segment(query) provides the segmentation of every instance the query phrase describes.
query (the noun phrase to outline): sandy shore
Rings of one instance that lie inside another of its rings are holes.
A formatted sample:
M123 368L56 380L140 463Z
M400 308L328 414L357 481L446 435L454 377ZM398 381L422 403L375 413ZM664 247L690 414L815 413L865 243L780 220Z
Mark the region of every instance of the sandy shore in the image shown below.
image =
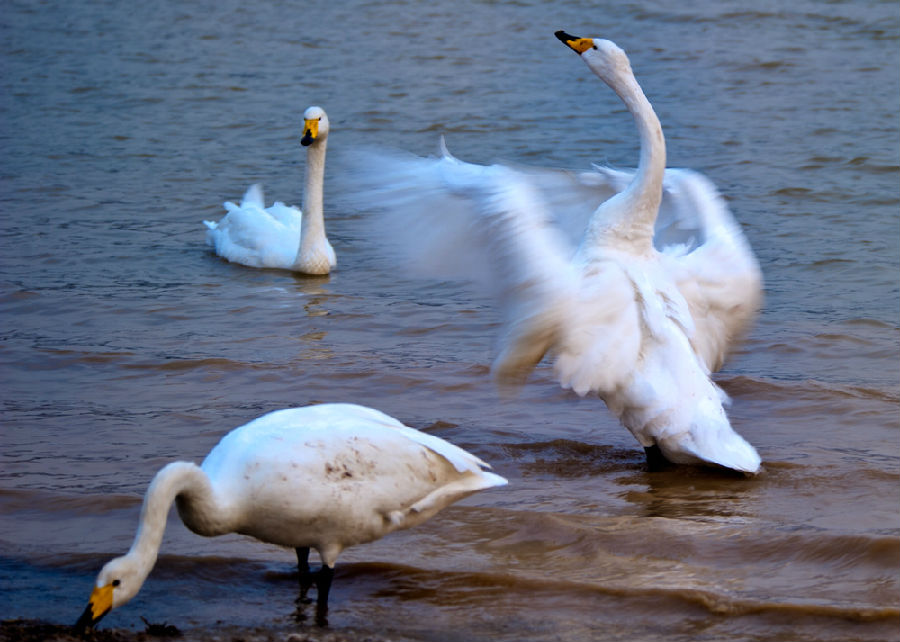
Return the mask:
M151 625L144 631L100 628L83 637L76 635L72 627L33 620L7 620L0 623L0 642L82 642L86 640L93 642L151 642L159 640L176 640L180 642L411 642L410 638L388 637L366 632L352 630L332 631L326 628L311 628L301 631L262 629L252 629L224 626L213 629L180 631L174 627L159 625Z

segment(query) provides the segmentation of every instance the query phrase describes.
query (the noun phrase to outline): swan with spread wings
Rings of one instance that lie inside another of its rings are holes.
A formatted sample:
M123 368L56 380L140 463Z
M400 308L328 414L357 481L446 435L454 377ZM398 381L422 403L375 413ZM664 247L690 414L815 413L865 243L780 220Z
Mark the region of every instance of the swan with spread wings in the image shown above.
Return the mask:
M460 162L444 149L441 157L428 159L382 154L368 160L360 175L388 216L400 217L402 223L391 227L401 245L438 273L455 263L458 274L487 282L494 290L504 321L491 373L502 384L521 385L545 354L552 353L558 382L580 395L597 394L645 449L650 468L666 463L716 465L753 474L759 470L761 460L755 449L733 429L724 409L728 396L710 379L756 314L763 298L761 272L750 246L714 185L699 173L684 169L666 169L666 149L660 122L634 76L627 54L611 41L556 32L558 38L581 56L590 69L620 96L635 120L641 144L639 165L633 173L598 167L583 173L495 165L483 166ZM579 230L574 243L567 237L566 226ZM579 209L588 215L581 218L567 215Z

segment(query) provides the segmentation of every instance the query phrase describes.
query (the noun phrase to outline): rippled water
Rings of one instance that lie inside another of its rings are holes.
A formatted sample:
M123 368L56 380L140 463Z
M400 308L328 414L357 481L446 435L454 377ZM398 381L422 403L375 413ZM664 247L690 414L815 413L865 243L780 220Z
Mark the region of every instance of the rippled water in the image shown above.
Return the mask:
M242 3L189 1L174 3L6 3L1 17L0 166L2 430L0 434L0 617L75 622L100 564L130 545L142 493L155 470L175 458L199 460L225 431L271 409L327 400L368 404L477 452L512 482L508 488L479 494L418 528L345 553L339 562L329 619L333 628L357 627L429 640L744 639L896 639L900 617L900 347L898 133L900 12L894 2L759 2L633 3L449 2ZM459 283L424 281L398 271L362 233L366 214L341 194L341 160L362 144L431 153L441 133L460 158L480 162L501 159L572 168L637 162L637 135L623 106L552 34L559 29L613 39L624 48L667 133L669 164L702 170L725 192L763 264L767 299L759 322L717 380L733 398L732 423L761 451L766 473L748 480L692 469L647 474L638 445L596 399L580 399L556 386L549 368L539 367L519 398L502 400L487 377L497 317L488 300ZM292 554L234 536L208 540L192 535L174 518L158 566L136 600L105 619L104 626L142 628L140 616L204 630L225 623L278 628L291 621L296 593ZM200 220L220 217L221 203L261 180L270 196L299 204L304 155L298 144L301 110L313 103L326 107L332 121L326 187L326 224L340 264L329 278L311 278L229 265L206 251Z

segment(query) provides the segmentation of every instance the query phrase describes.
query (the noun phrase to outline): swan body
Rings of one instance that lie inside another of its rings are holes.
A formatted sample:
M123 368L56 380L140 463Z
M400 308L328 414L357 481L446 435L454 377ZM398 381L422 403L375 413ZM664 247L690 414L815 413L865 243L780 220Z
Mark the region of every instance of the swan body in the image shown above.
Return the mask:
M452 503L476 491L506 484L506 480L483 469L489 467L475 456L439 438L408 427L378 410L350 404L324 404L274 411L231 431L212 449L200 466L186 462L172 462L157 472L146 493L135 540L128 554L108 562L98 575L89 605L78 624L79 628L91 627L111 609L121 606L136 595L156 561L170 507L175 502L182 521L194 532L207 537L238 532L265 542L297 549L302 584L310 546L320 553L324 572L332 572L339 553L350 546L376 540L391 532L419 524ZM319 609L326 608L331 574L325 584L317 583Z
M335 253L326 236L323 212L324 167L329 125L327 116L322 108L313 106L304 112L304 134L300 143L308 148L306 171L306 185L302 210L277 201L266 209L261 185L255 184L248 189L239 205L229 202L223 204L228 213L219 222L203 221L207 228L207 244L226 260L251 267L287 269L302 273L318 275L328 274L336 264Z
M629 173L600 167L581 174L501 165L481 166L460 162L445 150L437 160L382 156L365 164L360 177L378 193L382 206L403 222L391 229L403 229L420 265L441 275L449 272L489 283L499 302L504 322L491 372L501 384L520 385L546 353L553 353L559 383L581 395L598 394L646 450L649 463L713 464L749 473L758 472L761 461L755 449L733 430L723 408L728 397L710 378L758 311L762 294L760 268L745 238L711 181L693 171L665 168L665 145L660 123L635 78L626 54L611 41L573 37L558 31L557 37L578 52L594 73L617 93L634 117L642 145L638 170Z

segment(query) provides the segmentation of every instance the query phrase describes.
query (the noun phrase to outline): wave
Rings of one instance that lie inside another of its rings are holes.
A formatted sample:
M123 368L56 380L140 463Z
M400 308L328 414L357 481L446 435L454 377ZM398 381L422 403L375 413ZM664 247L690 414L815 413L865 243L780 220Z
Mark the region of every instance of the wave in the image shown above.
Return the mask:
M18 489L0 489L0 515L8 515L20 512L38 512L50 515L77 514L82 516L104 514L108 512L140 505L143 497L131 495L109 494L74 494L56 493L44 490Z
M569 580L558 576L529 579L506 573L484 572L454 572L427 570L403 565L386 563L356 563L341 567L338 573L340 581L367 580L382 585L376 595L420 600L459 607L471 607L495 601L499 597L514 601L544 602L550 593L560 596L597 595L617 598L632 602L652 602L648 605L635 605L638 609L658 615L666 609L681 614L685 607L697 607L710 614L725 616L739 616L768 614L838 618L861 622L900 620L900 608L892 606L873 606L862 604L837 604L812 600L779 601L736 596L712 590L605 585Z
M733 397L744 396L762 400L777 401L796 401L800 399L820 400L824 397L834 397L852 399L885 401L891 403L900 403L900 394L896 391L848 384L825 382L811 379L797 380L779 380L739 375L727 378L717 378L717 384Z
M219 371L238 371L260 369L270 370L272 365L265 363L253 363L238 361L220 357L210 357L197 359L185 358L173 358L156 362L147 362L128 364L123 367L130 369L172 371L182 371L198 369L211 369Z
M723 589L672 586L630 585L627 580L587 581L561 573L540 577L528 577L516 572L431 569L390 562L349 562L336 565L335 585L349 586L378 598L392 598L403 601L417 600L445 607L482 607L500 600L514 603L560 599L570 604L591 596L615 598L619 608L663 616L666 611L681 615L686 607L717 616L784 615L795 617L835 618L858 622L900 622L900 608L895 605L870 604L808 596L791 598L744 595ZM296 585L296 571L291 562L272 563L217 556L186 557L163 554L154 568L152 582L183 582L188 576L193 584L208 582L221 587L234 586L236 594L244 594L248 588L274 583ZM93 574L109 559L108 555L84 554L48 554L45 558L27 564L14 558L0 557L0 566L6 573L19 574L47 570L78 574ZM897 542L893 540L885 554L896 554Z

